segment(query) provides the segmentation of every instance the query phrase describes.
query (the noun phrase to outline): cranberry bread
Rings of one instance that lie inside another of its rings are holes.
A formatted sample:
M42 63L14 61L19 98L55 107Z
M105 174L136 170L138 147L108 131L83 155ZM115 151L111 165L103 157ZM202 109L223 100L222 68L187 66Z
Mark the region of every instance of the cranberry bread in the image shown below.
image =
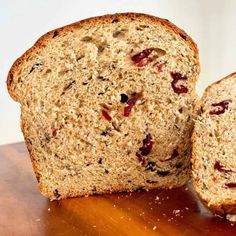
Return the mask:
M21 112L22 128L37 178L40 192L52 200L69 197L99 193L123 191L130 191L140 188L169 188L183 185L189 178L189 171L191 147L191 135L193 127L192 117L196 98L195 83L199 74L198 50L195 44L187 34L166 20L144 14L128 13L91 18L50 32L41 37L34 46L15 62L9 73L7 81L9 92L13 98L21 104Z
M234 73L215 83L207 88L199 104L199 115L196 121L193 136L193 154L192 161L193 183L196 190L203 202L214 212L221 215L228 213L236 213L236 164L235 160L236 154L236 73Z

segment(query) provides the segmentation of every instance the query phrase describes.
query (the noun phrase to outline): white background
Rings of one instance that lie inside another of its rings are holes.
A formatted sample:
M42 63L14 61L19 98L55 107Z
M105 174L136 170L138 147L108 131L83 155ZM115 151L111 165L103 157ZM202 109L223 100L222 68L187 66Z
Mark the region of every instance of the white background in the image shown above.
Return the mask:
M5 80L11 64L43 34L48 31L53 29L88 17L109 13L122 12L141 12L167 18L184 30L193 38L198 45L200 52L202 70L199 81L197 85L197 90L200 95L205 87L214 81L236 70L236 0L230 0L225 1L219 0L99 0L95 1L89 0L78 1L72 0L68 0L64 1L60 0L18 0L0 0L0 144L22 141L23 137L20 130L20 114L19 105L11 100L7 92Z

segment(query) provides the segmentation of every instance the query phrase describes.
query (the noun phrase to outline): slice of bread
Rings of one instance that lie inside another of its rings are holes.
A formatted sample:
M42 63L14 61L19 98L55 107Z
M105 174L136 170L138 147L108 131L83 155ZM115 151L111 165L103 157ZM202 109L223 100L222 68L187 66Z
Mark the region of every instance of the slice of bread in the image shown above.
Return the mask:
M92 18L78 22L50 32L41 37L34 46L15 62L9 73L7 81L9 92L13 98L21 104L21 112L22 128L37 178L39 182L39 189L42 194L53 200L69 197L99 193L123 191L130 191L140 188L169 188L182 185L189 179L190 171L191 135L193 127L193 111L196 98L195 83L199 74L199 69L198 51L196 45L188 35L168 21L148 15L132 13L124 13Z
M222 215L229 213L231 214L236 213L236 151L236 73L234 73L213 84L207 88L198 106L198 111L199 115L196 121L193 136L193 155L192 160L193 184L198 194L205 204L208 207L217 214Z

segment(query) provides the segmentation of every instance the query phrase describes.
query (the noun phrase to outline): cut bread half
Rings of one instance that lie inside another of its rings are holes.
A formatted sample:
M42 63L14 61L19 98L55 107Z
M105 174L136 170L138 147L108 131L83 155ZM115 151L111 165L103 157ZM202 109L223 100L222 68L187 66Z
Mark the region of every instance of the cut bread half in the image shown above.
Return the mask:
M170 188L183 185L189 178L190 170L191 137L193 126L193 112L196 98L195 85L200 71L197 46L188 35L168 21L152 16L134 13L123 13L92 18L81 21L50 32L41 37L36 44L15 62L9 73L7 83L10 95L21 104L21 111L22 129L38 181L41 193L52 200L91 194L122 191L132 191L139 188Z
M209 86L206 90L198 106L198 111L199 115L196 121L193 136L193 153L192 162L193 184L198 194L206 206L211 210L217 214L222 215L226 213L232 214L236 214L236 139L236 73L234 73Z

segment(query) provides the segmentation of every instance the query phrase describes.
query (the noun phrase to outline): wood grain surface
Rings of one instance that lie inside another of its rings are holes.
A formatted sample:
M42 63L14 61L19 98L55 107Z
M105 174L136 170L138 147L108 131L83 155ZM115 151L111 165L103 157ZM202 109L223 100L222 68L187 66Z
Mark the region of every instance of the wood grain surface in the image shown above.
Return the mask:
M169 190L165 190L139 191L131 193L125 193L77 198L51 202L40 194L37 190L37 184L24 143L16 143L16 144L1 146L0 149L0 236L43 235L92 235L142 235L144 236L149 235L180 236L178 235L193 236L213 235L232 236L236 235L236 225L214 216L200 204L192 189L191 184L177 189Z

